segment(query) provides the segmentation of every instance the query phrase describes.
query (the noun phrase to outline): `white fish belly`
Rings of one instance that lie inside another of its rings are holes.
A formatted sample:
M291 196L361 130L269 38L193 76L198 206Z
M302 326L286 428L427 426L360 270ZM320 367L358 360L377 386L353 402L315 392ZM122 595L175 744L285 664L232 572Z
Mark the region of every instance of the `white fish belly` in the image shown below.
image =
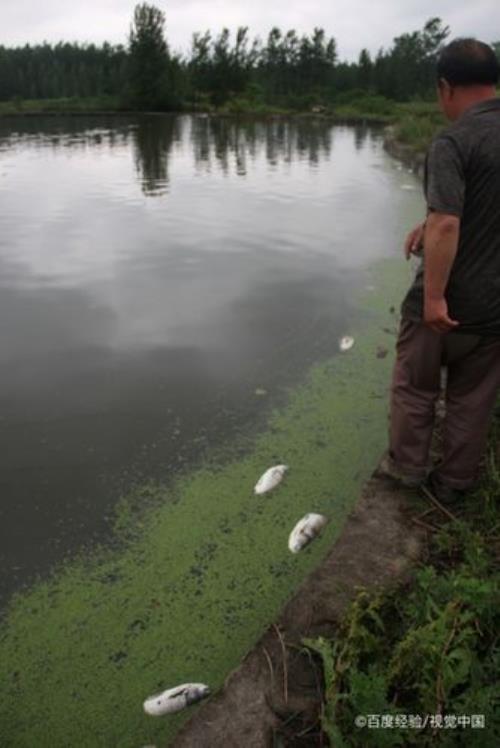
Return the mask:
M209 695L209 688L204 684L184 684L152 696L147 699L143 705L144 711L151 716L161 716L178 712L191 705L201 700Z
M297 553L305 547L317 537L329 520L323 515L312 513L308 513L295 526L290 535L288 544L289 550L293 553Z
M285 473L288 469L288 466L284 465L278 465L270 468L260 477L254 489L255 494L264 494L274 489L282 480Z
M345 336L340 339L339 343L339 347L342 352L345 352L349 350L353 347L354 343L354 338L353 338L349 336Z

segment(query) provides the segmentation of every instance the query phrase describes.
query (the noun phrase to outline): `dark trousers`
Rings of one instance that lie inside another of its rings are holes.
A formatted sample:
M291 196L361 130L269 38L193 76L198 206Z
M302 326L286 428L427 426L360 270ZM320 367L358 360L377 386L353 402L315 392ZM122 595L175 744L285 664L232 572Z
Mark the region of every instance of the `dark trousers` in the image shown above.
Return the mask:
M452 488L463 489L472 486L476 479L480 461L485 448L490 418L500 384L500 339L452 332L444 335L438 334L422 323L403 319L396 347L397 353L391 390L390 455L398 469L409 476L423 477L429 469L429 453L435 417L435 406L441 392L441 367L447 367L446 410L443 426L443 452L442 461L435 471L441 480Z

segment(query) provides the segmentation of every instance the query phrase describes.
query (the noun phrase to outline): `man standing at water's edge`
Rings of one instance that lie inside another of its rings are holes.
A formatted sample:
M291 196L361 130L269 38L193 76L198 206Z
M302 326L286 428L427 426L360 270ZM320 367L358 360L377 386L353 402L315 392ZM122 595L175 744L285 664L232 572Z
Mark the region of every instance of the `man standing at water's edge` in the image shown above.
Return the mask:
M499 62L490 46L472 39L458 39L441 51L437 67L439 101L444 114L453 123L434 139L427 154L425 173L427 220L408 235L405 248L407 258L423 245L424 260L404 301L391 392L390 448L381 470L409 485L417 485L427 478L429 487L437 497L443 500L456 498L458 492L473 487L486 441L490 416L500 384L500 104L495 87L499 79ZM429 453L443 365L447 368L446 412L443 425L443 454L441 463L429 473Z

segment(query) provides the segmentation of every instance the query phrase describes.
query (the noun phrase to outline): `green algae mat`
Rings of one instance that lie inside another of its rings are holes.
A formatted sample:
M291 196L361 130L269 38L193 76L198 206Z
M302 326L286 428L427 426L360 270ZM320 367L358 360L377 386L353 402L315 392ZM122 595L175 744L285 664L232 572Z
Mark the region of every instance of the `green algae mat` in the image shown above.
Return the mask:
M264 630L309 571L318 564L342 528L346 516L385 445L387 424L387 394L393 357L395 318L388 309L398 304L409 273L398 260L382 262L372 274L376 290L367 293L358 305L361 311L348 334L355 336L355 345L348 353L336 354L337 341L332 341L332 359L312 367L304 383L290 391L287 405L271 414L265 431L253 439L243 453L207 461L204 466L167 487L144 487L120 504L116 518L116 543L70 560L45 581L14 597L0 628L0 745L28 748L139 748L146 745L166 746L193 710L160 718L147 717L142 710L143 700L155 692L185 682L205 682L215 691ZM324 512L331 520L320 539L295 557L287 549L288 536L296 521L307 511ZM268 466L282 462L291 466L282 484L270 494L255 497L252 486ZM142 512L135 511L142 501L150 508Z

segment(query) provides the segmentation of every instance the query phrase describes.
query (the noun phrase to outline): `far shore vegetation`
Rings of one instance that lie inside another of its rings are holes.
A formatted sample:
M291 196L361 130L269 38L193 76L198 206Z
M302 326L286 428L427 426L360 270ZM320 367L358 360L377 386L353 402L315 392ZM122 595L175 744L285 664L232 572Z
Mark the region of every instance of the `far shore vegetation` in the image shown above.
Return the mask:
M367 49L361 49L356 62L341 61L338 56L336 40L318 26L308 35L273 27L266 39L250 38L248 27L239 27L233 35L226 27L217 35L206 32L193 34L191 49L186 55L172 52L166 38L166 16L152 4L136 5L128 38L125 45L67 43L31 45L13 48L0 47L0 115L59 113L144 112L191 112L233 115L312 115L330 117L338 121L362 121L397 125L399 140L421 148L443 122L434 102L434 69L437 53L450 34L440 18L430 18L421 30L409 32L395 38L390 49L380 49L374 57ZM500 56L500 41L492 44Z

